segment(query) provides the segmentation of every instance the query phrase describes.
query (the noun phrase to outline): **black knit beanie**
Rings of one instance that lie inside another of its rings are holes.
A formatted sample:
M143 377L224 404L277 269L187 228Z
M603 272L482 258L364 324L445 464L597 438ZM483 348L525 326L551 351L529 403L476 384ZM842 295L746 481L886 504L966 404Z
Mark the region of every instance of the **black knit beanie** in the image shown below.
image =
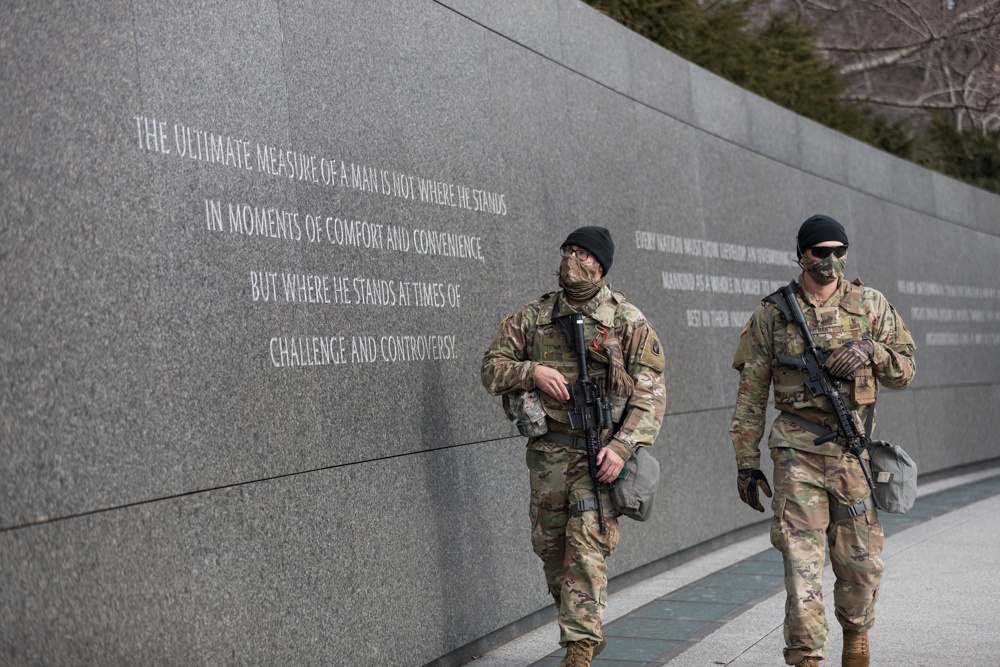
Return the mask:
M801 259L803 251L819 243L830 241L839 241L848 246L848 239L844 227L837 221L831 217L824 215L813 215L801 224L797 237L797 257Z
M603 270L603 276L607 275L612 265L615 247L609 231L605 228L594 226L583 226L570 233L560 248L564 248L570 245L574 245L589 251L597 259Z

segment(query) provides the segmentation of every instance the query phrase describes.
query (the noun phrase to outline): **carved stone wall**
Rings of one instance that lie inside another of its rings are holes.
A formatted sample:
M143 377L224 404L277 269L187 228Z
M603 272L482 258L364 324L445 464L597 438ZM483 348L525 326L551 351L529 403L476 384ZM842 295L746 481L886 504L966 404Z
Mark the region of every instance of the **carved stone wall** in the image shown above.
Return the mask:
M35 2L20 0L0 8L0 370L0 664L424 664L547 606L541 569L530 549L523 444L479 382L479 361L503 315L554 287L559 243L578 224L604 224L618 243L610 281L644 311L667 346L668 417L655 448L665 472L656 516L646 524L629 523L611 572L618 575L761 519L738 502L727 432L737 383L730 365L739 331L760 298L796 275L793 237L802 219L821 211L842 220L852 240L848 270L884 292L906 319L918 342L918 378L910 390L880 394L880 436L906 444L927 472L998 456L987 417L1000 402L999 198L888 156L763 101L637 37L575 0L453 1Z

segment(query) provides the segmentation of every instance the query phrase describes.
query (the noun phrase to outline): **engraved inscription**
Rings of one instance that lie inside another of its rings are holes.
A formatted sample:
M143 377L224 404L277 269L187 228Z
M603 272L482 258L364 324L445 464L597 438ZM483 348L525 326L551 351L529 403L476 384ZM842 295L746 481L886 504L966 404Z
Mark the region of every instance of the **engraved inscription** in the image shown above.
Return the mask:
M378 167L325 155L317 152L292 149L232 136L144 115L136 115L131 118L135 125L135 138L139 149L150 153L193 160L262 174L291 181L365 192L410 201L459 208L475 213L503 216L508 215L508 201L506 193Z
M137 146L148 153L194 160L303 183L360 191L472 212L504 216L508 214L507 194L332 158L314 152L294 150L216 133L147 116L134 116ZM259 248L279 247L288 243L315 248L321 253L312 262L343 261L345 251L390 252L486 263L481 236L421 224L412 228L388 220L373 220L362 215L317 210L299 211L261 201L226 201L217 197L203 199L204 229L212 237L274 242ZM258 307L361 308L411 308L437 312L462 308L462 285L457 282L400 276L389 277L331 272L278 269L265 266L252 267L244 273L250 301ZM420 362L447 362L459 359L456 335L439 331L429 333L273 335L266 340L265 353L271 367L281 369ZM358 318L353 313L349 320L353 328Z
M919 326L926 322L942 324L942 329L962 328L962 331L947 330L923 331L923 343L929 346L965 347L972 346L1000 346L1000 329L997 325L1000 320L1000 310L994 308L968 307L959 300L972 300L980 307L985 300L997 300L1000 295L998 288L978 286L945 284L928 281L898 280L897 290L902 294L923 297L923 304L910 307L909 321Z

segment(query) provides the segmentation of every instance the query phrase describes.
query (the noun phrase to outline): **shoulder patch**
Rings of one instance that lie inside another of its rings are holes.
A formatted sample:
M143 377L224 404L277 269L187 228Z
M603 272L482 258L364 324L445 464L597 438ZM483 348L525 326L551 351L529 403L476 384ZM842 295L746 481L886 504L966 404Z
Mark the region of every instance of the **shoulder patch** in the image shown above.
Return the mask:
M734 356L732 367L738 371L742 371L745 364L751 353L751 342L752 336L746 334L749 328L749 322L741 334L738 343Z
M664 352L656 334L651 332L644 342L639 361L640 364L647 366L657 372L663 372L665 364Z
M742 329L740 333L740 337L744 336L748 331L753 321L753 315L751 314L746 323Z

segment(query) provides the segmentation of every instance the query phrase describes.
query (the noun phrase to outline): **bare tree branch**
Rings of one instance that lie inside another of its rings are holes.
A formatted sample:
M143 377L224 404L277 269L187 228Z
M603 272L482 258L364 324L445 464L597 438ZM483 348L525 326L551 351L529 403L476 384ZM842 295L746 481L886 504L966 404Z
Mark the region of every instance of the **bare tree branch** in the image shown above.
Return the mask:
M843 99L847 101L864 101L892 111L892 116L900 119L919 116L921 112L934 111L947 113L956 127L996 127L1000 122L1000 0L957 0L950 5L944 0L765 0L770 11L792 13L815 32L817 49L840 71L846 83Z
M989 105L974 105L959 103L938 102L919 100L908 101L890 98L879 98L868 95L848 95L844 99L851 101L868 103L904 109L914 109L957 110L973 111L983 113L989 109Z
M909 56L925 48L927 44L920 44L902 49L877 57L842 66L840 69L841 74L848 75L886 67L897 63Z

